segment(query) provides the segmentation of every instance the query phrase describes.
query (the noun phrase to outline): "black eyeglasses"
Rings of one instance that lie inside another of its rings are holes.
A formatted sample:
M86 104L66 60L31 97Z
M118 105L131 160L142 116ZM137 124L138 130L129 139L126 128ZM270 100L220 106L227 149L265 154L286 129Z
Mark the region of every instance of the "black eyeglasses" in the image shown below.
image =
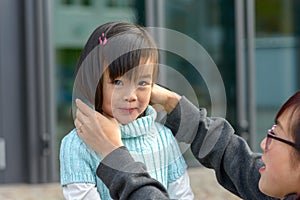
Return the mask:
M271 128L273 129L268 130L265 146L265 150L269 150L269 146L271 143L272 139L274 139L289 145L297 149L298 150L300 150L300 145L296 144L292 142L279 137L275 135L274 130L274 128L277 126L275 125Z

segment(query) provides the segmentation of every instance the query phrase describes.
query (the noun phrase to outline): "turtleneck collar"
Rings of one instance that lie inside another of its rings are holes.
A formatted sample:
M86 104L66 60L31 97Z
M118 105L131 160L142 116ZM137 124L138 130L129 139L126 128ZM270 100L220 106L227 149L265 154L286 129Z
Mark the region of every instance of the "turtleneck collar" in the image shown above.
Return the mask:
M132 138L137 137L150 133L151 129L153 129L153 123L154 123L157 116L157 113L152 106L149 105L146 109L145 114L145 116L138 118L132 122L127 124L123 125L120 124L121 136L123 138Z

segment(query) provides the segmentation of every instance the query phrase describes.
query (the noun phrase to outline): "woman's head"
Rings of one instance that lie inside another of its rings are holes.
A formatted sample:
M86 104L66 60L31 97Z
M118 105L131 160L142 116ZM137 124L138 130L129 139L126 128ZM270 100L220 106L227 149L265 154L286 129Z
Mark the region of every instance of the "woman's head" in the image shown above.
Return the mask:
M102 113L115 117L120 123L127 123L132 121L144 112L150 100L152 85L156 80L158 71L158 50L151 36L140 26L127 22L111 22L100 26L91 35L82 53L77 65L77 72L80 66L92 51L97 50L98 62L91 62L84 67L90 68L90 76L94 76L95 71L91 65L99 65L97 73L98 78L94 95L94 105L96 110ZM116 112L117 107L124 110ZM124 116L120 117L121 112ZM127 98L127 100L119 101ZM125 119L126 114L128 119Z
M300 193L300 92L297 92L281 107L275 119L275 124L270 131L269 129L268 135L261 143L261 147L264 151L262 158L265 166L260 169L261 175L259 183L259 187L261 191L271 196L280 198L291 193Z

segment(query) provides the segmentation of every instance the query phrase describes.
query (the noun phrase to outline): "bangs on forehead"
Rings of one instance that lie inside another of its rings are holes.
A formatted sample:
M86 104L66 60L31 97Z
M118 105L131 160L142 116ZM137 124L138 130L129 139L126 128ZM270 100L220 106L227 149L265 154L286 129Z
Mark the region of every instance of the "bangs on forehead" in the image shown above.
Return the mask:
M127 78L131 79L135 79L145 70L141 70L141 66L147 67L147 66L155 68L157 68L158 59L157 57L157 53L156 49L141 49L133 51L132 51L121 56L111 63L108 67L109 75L111 80L113 80L117 78L125 75ZM155 69L154 72L156 71Z
M108 39L108 41L104 49L104 55L106 62L108 66L109 73L112 80L118 77L122 76L128 72L132 71L132 69L138 66L143 62L150 61L154 63L158 63L158 51L155 44L147 33L142 31L139 29L134 30L126 31L119 34Z
M108 66L109 73L112 80L125 74L141 64L141 62L146 62L149 60L154 63L158 63L158 52L157 48L155 44L148 34L140 29L134 29L132 30L123 32L112 37L108 39L108 41L104 49L104 54L106 62Z

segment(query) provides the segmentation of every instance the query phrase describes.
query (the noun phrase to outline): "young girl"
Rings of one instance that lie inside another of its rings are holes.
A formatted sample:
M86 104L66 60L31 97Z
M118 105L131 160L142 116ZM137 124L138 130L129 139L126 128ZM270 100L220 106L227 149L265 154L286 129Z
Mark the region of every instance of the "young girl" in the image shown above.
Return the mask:
M149 105L152 87L157 76L158 69L158 51L154 42L147 32L139 26L125 22L112 22L100 26L93 32L83 50L76 67L76 76L73 93L73 99L80 98L98 111L107 116L113 117L119 122L123 143L129 150L134 159L145 164L150 175L166 187L171 198L176 199L194 199L189 183L189 178L186 171L186 164L181 154L177 143L170 130L156 121L156 111ZM60 150L60 163L61 183L63 187L63 192L66 199L111 199L108 189L96 175L97 167L102 157L86 145L77 135L79 128L73 130L63 138Z

